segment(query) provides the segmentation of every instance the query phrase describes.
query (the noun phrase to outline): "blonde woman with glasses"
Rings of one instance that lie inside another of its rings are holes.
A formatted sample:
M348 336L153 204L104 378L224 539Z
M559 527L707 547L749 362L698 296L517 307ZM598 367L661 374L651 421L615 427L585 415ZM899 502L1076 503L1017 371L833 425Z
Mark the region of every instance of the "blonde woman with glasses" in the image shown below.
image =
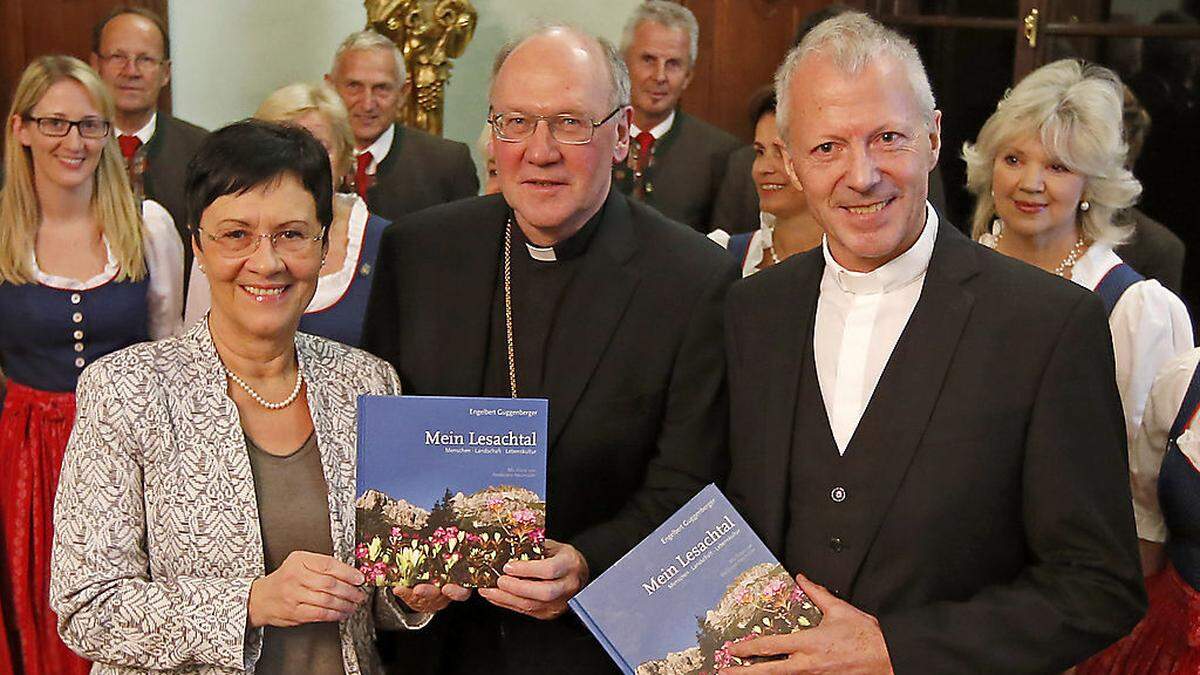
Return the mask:
M4 185L0 192L0 363L9 379L0 420L0 504L4 559L0 561L0 599L15 670L31 675L86 672L90 665L72 654L59 639L48 601L52 506L62 458L75 414L75 383L86 365L117 349L177 332L180 326L183 246L167 212L155 202L137 203L130 189L117 144L112 136L113 102L98 76L85 63L67 56L44 56L28 65L18 85L5 130Z

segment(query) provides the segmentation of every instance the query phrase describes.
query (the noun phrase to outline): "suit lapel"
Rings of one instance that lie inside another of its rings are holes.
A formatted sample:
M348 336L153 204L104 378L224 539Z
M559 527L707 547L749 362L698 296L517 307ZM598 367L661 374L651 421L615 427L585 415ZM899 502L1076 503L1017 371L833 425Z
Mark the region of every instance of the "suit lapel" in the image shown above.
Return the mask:
M566 290L554 328L545 367L546 394L552 402L549 435L550 445L556 443L621 319L639 280L638 274L627 264L636 250L636 241L632 224L633 217L627 200L614 189L609 194L598 229L574 279Z
M855 518L850 535L864 544L847 549L847 588L856 575L893 501L929 423L973 305L974 296L961 284L978 270L972 243L947 223L942 222L919 300L890 358L845 454L848 474L870 483L857 490Z
M782 349L775 350L767 367L769 373L764 401L767 407L761 447L741 448L742 452L755 453L759 473L749 484L761 495L770 495L767 499L750 497L747 502L764 504L768 510L756 519L762 524L761 534L770 550L782 552L787 525L790 466L801 371L811 353L812 328L824 265L823 257L817 248L816 253L797 256L783 283L777 283L766 303L759 306L770 315L756 319L755 326L772 326L775 334L772 344L782 345ZM742 354L742 358L754 358L755 354ZM749 372L761 372L752 367Z

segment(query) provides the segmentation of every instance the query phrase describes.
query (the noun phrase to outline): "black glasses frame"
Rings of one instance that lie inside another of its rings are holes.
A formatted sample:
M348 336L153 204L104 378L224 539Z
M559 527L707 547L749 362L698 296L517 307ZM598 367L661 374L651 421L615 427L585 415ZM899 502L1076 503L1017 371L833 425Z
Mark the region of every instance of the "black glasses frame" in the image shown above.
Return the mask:
M95 140L106 138L111 132L112 124L107 120L92 118L86 118L78 120L70 120L59 117L35 117L31 115L23 115L22 119L35 123L39 132L48 137L58 138L67 136L72 128L76 128L80 137ZM85 134L83 124L100 124L101 132L97 135L90 132ZM67 124L66 128L59 133L54 130L51 124Z

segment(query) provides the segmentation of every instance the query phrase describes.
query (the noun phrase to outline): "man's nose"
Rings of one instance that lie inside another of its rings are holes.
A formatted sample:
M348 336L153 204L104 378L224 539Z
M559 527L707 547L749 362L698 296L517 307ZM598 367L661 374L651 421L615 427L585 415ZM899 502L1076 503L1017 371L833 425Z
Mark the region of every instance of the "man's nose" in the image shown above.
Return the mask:
M526 160L536 165L543 165L555 163L561 156L557 142L552 138L549 120L537 120L534 131L526 141L525 156Z
M860 193L868 193L879 181L879 174L877 162L867 147L850 152L850 165L848 173L848 186Z

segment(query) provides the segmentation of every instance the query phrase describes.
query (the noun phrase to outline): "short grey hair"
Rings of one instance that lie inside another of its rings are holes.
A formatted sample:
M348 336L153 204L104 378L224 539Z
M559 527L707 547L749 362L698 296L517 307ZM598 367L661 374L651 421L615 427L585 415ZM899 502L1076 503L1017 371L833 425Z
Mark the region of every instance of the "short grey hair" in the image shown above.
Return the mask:
M1047 154L1085 178L1083 197L1091 205L1087 211L1078 211L1077 224L1085 238L1111 245L1119 244L1130 237L1133 228L1115 223L1116 214L1134 203L1141 192L1141 184L1125 166L1127 146L1123 138L1122 115L1122 85L1117 75L1109 69L1071 59L1063 59L1038 68L1023 79L1002 98L995 111L982 127L975 144L964 143L963 156L967 164L967 188L975 195L976 203L972 218L972 233L976 238L988 230L995 215L995 200L992 194L994 161L1009 143L1030 135L1039 140Z
M626 54L632 45L635 32L639 25L647 21L652 21L670 29L681 30L688 36L689 52L689 68L694 66L698 57L699 25L693 13L687 8L677 3L666 0L649 0L638 5L624 26L620 46L621 54Z
M790 51L775 76L778 105L777 119L783 141L787 142L790 117L791 82L795 72L804 59L815 54L827 55L837 67L849 74L857 74L884 55L894 58L904 69L927 125L933 125L936 103L926 71L916 48L907 38L860 12L846 12L821 22L808 33L797 46Z
M407 77L407 70L402 52L390 39L371 29L367 29L350 34L345 38L336 50L333 60L331 72L336 73L342 54L352 51L379 49L389 51L395 59L398 86L402 87Z
M507 59L515 49L531 38L557 31L568 32L595 43L605 58L610 78L610 105L616 108L630 105L631 87L627 65L621 55L610 41L602 37L591 34L575 26L565 23L554 22L536 24L506 42L497 53L493 63L489 98L498 73Z

